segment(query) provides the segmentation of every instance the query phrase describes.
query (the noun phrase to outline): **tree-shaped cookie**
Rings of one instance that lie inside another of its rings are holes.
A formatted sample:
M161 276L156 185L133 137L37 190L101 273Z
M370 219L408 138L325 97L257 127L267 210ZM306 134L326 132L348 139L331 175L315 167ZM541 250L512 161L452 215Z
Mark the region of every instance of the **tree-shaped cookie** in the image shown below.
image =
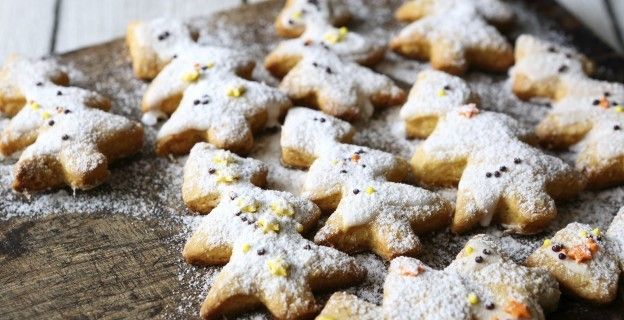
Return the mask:
M283 37L299 37L312 26L318 23L324 23L339 26L343 26L349 21L351 16L346 3L342 0L288 0L276 19L275 24L276 30L279 35Z
M30 60L13 54L8 58L6 63L0 71L0 97L0 111L12 118L0 134L0 154L8 156L25 148L36 140L39 128L58 110L76 110L88 108L97 108L107 111L111 105L109 100L94 92L75 87L66 87L69 83L69 78L59 65L50 60Z
M108 163L116 159L135 153L141 148L143 141L143 130L140 125L123 117L110 114L97 109L109 110L111 104L107 99L94 92L74 87L67 87L69 80L65 72L53 62L48 60L29 60L16 56L11 56L0 72L0 109L13 117L0 134L0 154L7 156L19 151L23 151L13 170L13 188L18 191L39 191L67 185L74 189L89 189L102 183L109 176Z
M183 23L173 20L159 19L147 22L138 22L130 25L127 38L136 74L140 77L149 78L156 76L143 97L142 108L145 113L144 122L154 125L157 120L172 114L172 119L164 125L159 135L156 150L158 154L183 154L188 152L195 142L204 140L224 148L240 153L248 152L254 143L252 134L270 126L275 126L280 118L290 106L288 98L278 90L261 83L245 80L250 77L254 64L253 60L232 49L208 46L203 46L194 41L192 34Z
M419 73L416 81L409 93L408 99L401 109L400 114L401 119L405 122L406 135L411 138L426 138L435 128L439 119L458 106L478 101L476 94L472 93L465 81L460 78L439 71L431 70L427 70Z
M392 80L356 63L343 60L336 55L313 43L306 49L306 53L282 80L280 87L296 104L301 104L315 107L330 115L349 120L365 119L371 116L375 108L388 107L402 103L405 99L405 92L395 85Z
M258 185L263 185L266 178L266 166L256 160L241 157L205 143L199 143L193 149L185 166L183 197L189 206L204 213L211 212L202 221L184 247L183 256L189 263L203 265L227 264L215 280L202 307L201 316L209 320L220 315L228 315L264 304L275 317L281 319L294 319L309 315L318 309L311 291L356 283L363 278L365 270L356 265L355 260L345 254L330 248L320 247L302 237L300 233L308 232L316 223L320 215L320 209L310 201L285 192L261 189Z
M367 66L371 66L377 64L384 56L385 49L382 45L375 43L356 33L351 31L346 27L335 28L329 24L318 23L309 26L303 35L298 38L283 41L265 58L265 67L275 76L281 78L289 72L306 54L309 47L316 45L339 56L340 58Z
M572 223L556 233L552 238L545 240L543 245L530 255L527 261L527 265L545 268L552 274L567 291L574 295L594 303L605 304L613 301L616 297L619 276L621 272L618 263L618 257L613 253L609 241L598 228L593 228L588 225L579 223ZM621 242L622 235L616 235Z
M412 161L415 174L422 183L436 185L452 185L459 181L456 211L452 227L454 232L464 232L479 224L485 226L493 222L498 222L511 231L519 233L534 233L543 229L556 215L555 199L563 199L573 196L583 188L583 180L579 174L560 159L547 155L520 140L530 140L529 132L523 129L516 121L505 115L491 112L481 112L472 105L466 105L448 113L425 142L418 146Z
M331 248L318 246L296 234L282 235L254 233L238 240L235 244L230 261L216 277L201 310L201 316L205 319L213 319L221 315L228 315L263 304L276 319L298 319L309 317L318 311L313 292L352 284L364 277L364 269L355 264L355 260L347 255Z
M500 0L407 0L395 13L395 18L400 21L411 22L433 14L442 14L451 10L458 5L462 5L477 12L480 16L490 23L498 27L504 27L510 24L513 20L514 14L510 7Z
M576 157L576 168L587 175L589 187L606 187L624 182L624 136L621 131L624 121L624 85L589 79L586 74L593 68L590 62L583 56L570 49L559 46L528 36L521 36L517 42L516 54L518 61L512 74L513 90L520 98L541 97L555 99L551 110L538 126L536 132L538 137L543 144L558 148L571 148L579 153Z
M343 293L334 294L317 320L325 320L322 316L326 315L335 319L372 319L360 311L364 310L377 315L376 319L484 319L545 319L544 312L553 310L558 304L560 293L556 280L544 270L539 268L528 268L515 263L502 252L500 242L492 237L485 235L477 235L470 240L452 263L445 270L435 270L416 259L401 257L395 258L390 264L389 271L384 284L384 293L381 307L374 306L356 297Z
M344 121L325 115L321 112L302 108L294 108L288 114L283 127L282 148L289 150L285 155L297 159L314 159L304 183L303 194L316 203L325 211L334 211L323 228L315 235L315 242L323 244L327 244L348 252L355 252L369 249L387 259L400 255L418 253L421 245L415 233L427 231L441 227L448 223L451 209L450 205L437 194L408 185L389 182L404 180L409 173L409 168L405 161L387 153L359 146L339 143L351 134L352 129ZM303 156L295 156L298 151ZM283 159L288 164L288 158Z
M402 30L390 43L390 47L395 51L405 56L420 59L428 59L434 68L454 74L463 74L470 66L489 71L506 71L513 63L513 49L497 29L487 23L478 13L469 1L457 1L447 10L437 11L413 22Z

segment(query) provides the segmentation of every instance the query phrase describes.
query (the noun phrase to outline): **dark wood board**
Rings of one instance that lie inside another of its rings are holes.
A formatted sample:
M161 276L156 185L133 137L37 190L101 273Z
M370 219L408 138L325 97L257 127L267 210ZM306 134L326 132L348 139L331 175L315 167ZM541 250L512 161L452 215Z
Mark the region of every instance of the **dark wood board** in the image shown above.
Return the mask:
M154 132L148 132L148 143L141 154L114 166L110 183L91 191L57 197L52 194L35 195L30 199L12 194L5 185L0 190L0 319L88 319L155 318L180 319L196 317L203 299L201 279L212 275L219 268L197 268L186 265L181 259L180 252L189 228L183 217L188 214L179 195L180 168L164 172L159 169L171 161L155 157L152 152ZM84 73L76 78L75 85L99 91L113 99L115 107L112 111L140 120L139 101L146 84L132 77L128 54L122 39L61 55L59 59ZM205 19L198 18L192 22L203 30L231 29L228 37L220 37L221 33L209 32L205 36L207 42L228 43L236 35L235 45L250 51L260 58L279 41L273 30L272 22L282 4L278 1L246 6ZM568 40L596 61L599 66L598 78L624 82L624 59L605 45L553 1L527 1L526 7L544 23L567 35ZM557 311L548 317L552 319L624 319L624 304L621 296L617 302L605 307L596 307L564 297ZM388 12L397 7L399 0L370 0ZM382 27L394 33L401 26L389 17ZM367 22L355 20L354 24L365 32ZM92 199L104 205L88 204ZM258 44L248 48L247 43Z

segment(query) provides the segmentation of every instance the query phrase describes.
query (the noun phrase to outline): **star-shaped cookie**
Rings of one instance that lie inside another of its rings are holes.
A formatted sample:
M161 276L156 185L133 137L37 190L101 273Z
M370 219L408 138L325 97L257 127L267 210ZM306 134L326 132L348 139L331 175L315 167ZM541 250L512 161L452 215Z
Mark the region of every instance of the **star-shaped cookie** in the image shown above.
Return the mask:
M498 27L506 27L513 21L514 15L513 11L505 2L498 0L410 0L403 3L395 13L395 18L400 21L411 22L433 14L443 14L451 10L456 6L466 6L469 10L473 10L480 16L490 23Z
M580 191L584 185L581 175L561 160L545 154L522 141L530 140L530 133L508 116L491 112L481 112L473 106L463 106L447 114L427 140L418 147L412 160L415 175L423 183L435 185L452 185L459 181L455 215L452 227L453 232L464 232L478 225L486 226L497 221L510 231L526 234L540 232L556 215L556 207L553 199L563 199L571 197Z
M621 272L618 263L618 257L613 253L609 239L602 234L601 230L588 225L574 222L569 224L563 229L559 231L551 238L545 240L543 245L528 257L527 262L529 266L539 267L547 269L569 293L594 303L605 304L613 301L616 297L619 276Z
M326 24L338 26L343 26L350 20L351 15L346 4L343 0L288 0L276 19L275 24L276 30L279 36L293 38L301 36L307 30L317 24Z
M483 70L500 72L505 71L512 65L514 60L512 47L502 35L492 26L487 23L470 5L470 1L466 2L461 1L447 11L430 15L411 23L390 41L390 47L396 52L409 57L420 59L429 59L433 68L454 74L463 74L471 66Z
M478 97L470 89L464 80L460 78L443 72L432 70L426 70L419 73L416 81L409 93L408 99L401 109L400 114L401 119L405 122L406 135L411 138L425 138L434 130L439 118L461 105L478 102Z

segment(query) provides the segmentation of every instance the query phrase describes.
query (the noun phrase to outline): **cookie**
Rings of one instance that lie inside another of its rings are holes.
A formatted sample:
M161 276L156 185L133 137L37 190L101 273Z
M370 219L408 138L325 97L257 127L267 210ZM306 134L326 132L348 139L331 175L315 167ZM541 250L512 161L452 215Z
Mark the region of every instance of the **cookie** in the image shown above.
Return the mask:
M475 9L472 1L454 1L453 5L447 10L436 11L412 23L399 32L390 42L390 48L401 55L422 60L430 60L432 67L453 74L462 74L470 67L488 71L501 72L506 71L513 63L514 59L512 47L497 29L487 23L478 13Z
M424 139L434 130L439 119L458 106L478 102L478 97L470 89L464 80L458 77L453 76L443 72L432 70L427 70L420 72L414 85L410 91L407 101L400 110L400 116L404 123L407 137Z
M145 93L142 102L142 108L145 113L143 121L148 124L154 124L160 119L172 116L161 128L156 145L156 153L160 155L173 154L186 154L198 141L207 141L219 147L241 153L249 152L253 144L253 135L267 127L275 126L291 104L287 97L278 90L261 83L248 80L254 67L254 61L233 49L201 45L195 42L189 30L180 21L159 19L153 21L133 23L129 28L127 39L136 70L151 70L147 72L138 72L137 75L146 74L157 74Z
M317 44L312 44L306 49L306 53L282 80L280 88L295 104L315 107L330 115L348 120L366 119L372 115L375 108L389 107L403 103L407 94L388 77L377 73L356 63L343 60L336 55L329 52Z
M624 135L620 132L624 122L624 85L589 79L586 74L593 68L590 62L583 56L570 49L559 46L528 36L521 36L517 42L516 56L520 57L512 73L513 91L522 98L539 97L554 99L551 110L538 126L535 132L543 145L561 149L570 148L578 153L575 160L577 169L587 175L588 185L593 188L603 188L624 183L624 148L620 147L624 141Z
M184 202L192 211L204 214L208 213L224 199L230 197L230 191L234 194L236 189L253 189L254 186L263 188L266 184L268 169L264 163L258 160L241 157L231 152L219 149L209 143L198 143L193 148L184 167L184 176L182 190L182 197Z
M614 300L616 296L620 271L617 257L611 252L609 241L598 228L594 228L588 225L579 223L570 223L563 229L559 231L551 238L545 240L543 245L530 255L527 260L527 265L545 268L556 278L566 291L573 295L597 304L605 304Z
M327 302L320 314L314 319L319 320L345 320L349 319L358 320L375 320L383 318L381 308L371 303L364 301L353 295L343 292L338 292L333 294Z
M235 244L230 261L215 278L201 309L201 316L205 319L214 319L223 315L231 315L263 304L276 319L299 319L312 316L320 309L316 304L313 291L350 285L364 277L364 269L356 265L354 259L334 249L316 245L296 234L276 235L265 235L257 232L238 240Z
M351 15L346 4L343 0L288 0L275 21L275 26L278 36L294 38L301 36L312 25L320 23L338 26L343 26L350 20Z
M539 268L529 268L516 264L502 252L499 241L487 235L477 235L470 240L450 265L443 270L434 270L416 259L404 257L397 258L392 261L384 285L383 311L385 319L396 319L431 318L434 314L436 319L545 319L544 312L553 310L557 306L560 294L557 281L544 270Z
M613 253L619 261L621 270L624 271L624 209L620 208L618 213L612 222L608 229L606 234L612 245L612 249Z
M415 234L439 228L447 224L450 218L451 206L437 194L409 185L389 182L404 180L409 171L409 167L405 161L385 152L359 146L340 143L345 136L349 136L352 130L348 123L325 115L321 112L302 108L293 108L287 116L282 131L282 147L290 150L282 155L297 159L315 159L311 165L305 181L302 194L316 203L323 210L333 212L324 226L315 236L315 242L332 246L344 251L351 252L370 250L387 259L400 255L415 255L421 250L420 241ZM284 163L289 163L288 158L283 158Z
M319 45L324 49L337 55L342 59L358 63L367 66L372 66L378 63L384 56L385 49L382 45L375 43L356 33L351 31L346 27L337 28L327 24L319 24L309 25L305 32L301 37L281 42L265 59L265 67L275 76L281 78L287 74L302 58L306 53L308 47L314 45Z
M260 189L266 179L266 166L259 161L241 157L205 143L198 143L192 150L185 166L183 197L189 206L203 213L209 213L187 241L183 251L186 262L199 265L213 265L227 263L212 284L201 310L201 316L206 319L235 314L263 304L277 319L295 319L313 314L318 311L312 291L353 284L362 280L366 271L357 265L354 259L334 249L319 246L303 238L299 233L307 233L315 226L320 215L320 209L310 201L285 192Z
M513 92L520 98L525 100L535 97L545 97L557 100L574 93L580 87L575 85L577 80L593 73L595 68L594 64L585 56L575 50L542 40L530 35L522 35L517 39L514 53L516 62L510 73Z
M62 187L66 185L74 189L90 189L104 182L110 174L108 167L109 162L138 152L143 145L143 130L140 125L121 116L114 115L98 109L109 110L110 102L99 94L75 87L65 87L69 82L67 75L55 62L44 60L30 60L12 55L0 72L2 95L3 110L9 115L14 115L0 135L0 153L5 157L19 151L23 151L13 169L13 188L17 191L39 191Z
M69 80L67 75L58 64L51 60L30 60L13 54L8 58L0 73L0 91L0 110L11 119L0 134L0 154L6 157L24 149L35 141L38 134L38 130L58 108L73 110L89 108L96 108L108 111L111 105L109 100L95 92L75 87L67 87Z
M490 23L500 28L509 26L514 18L514 14L511 8L505 3L499 0L410 0L399 7L395 13L395 18L400 21L407 22L411 22L433 14L442 14L453 9L455 6L460 5L468 6L480 16Z
M479 225L486 226L496 221L510 231L515 233L528 234L539 232L556 216L555 199L566 199L578 193L584 186L582 176L560 159L547 155L524 142L531 140L531 134L512 118L499 113L479 111L474 105L465 105L446 115L426 141L419 145L412 159L412 165L417 179L422 183L436 186L453 185L458 182L458 190L455 215L453 219L452 230L459 233L465 232Z

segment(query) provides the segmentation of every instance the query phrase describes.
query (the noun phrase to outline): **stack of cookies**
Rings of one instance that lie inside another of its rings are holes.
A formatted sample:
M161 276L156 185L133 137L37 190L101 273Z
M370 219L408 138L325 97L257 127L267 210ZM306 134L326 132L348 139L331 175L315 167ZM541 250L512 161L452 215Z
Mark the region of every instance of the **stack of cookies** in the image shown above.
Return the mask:
M141 101L142 124L159 127L153 152L160 156L187 155L181 196L189 211L206 216L187 241L181 255L193 266L224 266L213 281L199 313L206 319L219 319L263 307L276 319L484 319L542 319L558 306L561 292L599 305L616 300L620 273L624 268L624 209L606 230L574 222L545 240L523 263L512 260L497 235L474 234L447 268L437 270L414 258L427 249L418 235L448 229L459 236L492 225L519 237L538 234L557 220L557 201L571 199L587 188L604 188L624 184L624 85L590 79L595 65L575 50L527 35L518 36L514 47L502 33L514 24L514 11L500 0L409 0L396 10L395 19L410 23L385 45L348 29L351 14L346 0L288 0L274 23L278 35L285 38L265 57L264 66L279 83L276 88L254 78L255 58L237 49L200 44L197 32L183 22L167 19L131 23L126 38L135 77L150 81ZM53 61L13 57L0 69L0 112L12 118L0 135L0 152L4 157L22 151L14 168L13 189L24 193L67 187L85 190L105 183L109 162L141 151L144 131L140 123L109 113L110 101L94 92L70 86L68 74ZM553 107L534 130L506 114L492 111L462 77L470 69L501 73L509 70L511 90L521 100L547 99ZM420 140L410 160L356 142L356 126L366 125L381 108L401 107L398 116L407 138ZM280 127L281 163L307 172L299 195L267 188L268 165L259 160L244 157L254 149L254 140L267 129ZM346 292L335 292L326 304L319 303L314 293L357 285L366 278L366 268L352 255L367 251L388 262L381 306ZM409 93L373 67L384 59L386 46L401 56L429 61L431 68L420 72ZM546 148L569 149L574 155L574 165L547 153ZM447 197L440 188L457 188L456 197Z

